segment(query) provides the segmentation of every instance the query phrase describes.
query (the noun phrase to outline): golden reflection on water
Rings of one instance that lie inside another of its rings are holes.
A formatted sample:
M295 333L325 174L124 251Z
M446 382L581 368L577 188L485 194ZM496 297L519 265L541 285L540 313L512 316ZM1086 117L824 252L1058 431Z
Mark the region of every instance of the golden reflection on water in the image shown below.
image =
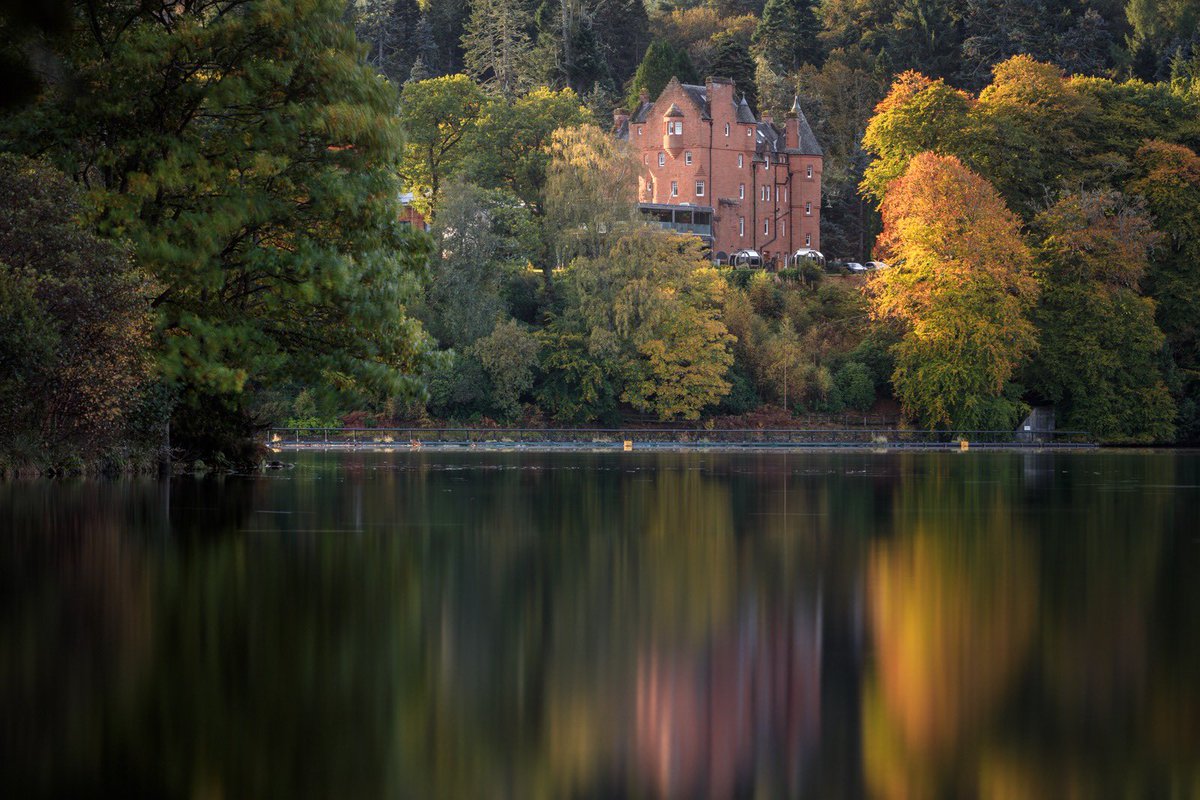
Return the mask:
M1200 508L1198 456L958 454L686 454L574 455L394 453L304 456L288 475L251 479L0 484L0 520L10 523L0 551L0 763L13 797L99 794L216 797L855 797L1200 797L1200 546L1194 529Z

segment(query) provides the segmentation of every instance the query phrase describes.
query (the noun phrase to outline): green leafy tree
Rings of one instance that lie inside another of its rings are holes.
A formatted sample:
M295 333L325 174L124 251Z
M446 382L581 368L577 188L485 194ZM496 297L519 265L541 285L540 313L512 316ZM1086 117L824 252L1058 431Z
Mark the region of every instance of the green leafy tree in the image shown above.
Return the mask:
M182 385L188 408L175 416L180 425L198 436L206 418L239 419L238 431L248 433L241 393L249 383L334 376L345 385L399 392L417 389L413 375L426 350L418 326L402 314L427 257L424 243L399 231L395 170L400 144L393 90L362 65L353 32L339 20L343 4L330 0L283 4L261 0L177 5L168 11L131 0L105 3L82 0L73 36L57 55L71 80L53 86L30 110L0 122L0 142L6 149L39 149L69 174L85 180L98 207L100 230L130 239L141 266L156 280L157 351L163 377Z
M48 165L0 154L0 451L11 446L14 436L31 435L51 458L65 448L86 456L123 444L129 433L129 419L152 376L150 299L154 290L146 275L133 265L127 247L95 235L80 188Z
M496 101L487 104L474 136L466 170L472 181L482 186L507 189L537 215L544 213L544 196L550 159L550 146L554 132L561 128L571 128L584 124L588 115L577 94L569 88L556 91L546 88L538 88L511 101Z
M657 98L672 77L677 77L682 83L695 83L698 78L694 67L686 51L662 39L656 39L648 47L630 82L628 102L630 108L638 108L640 91L645 90L652 101Z
M1021 55L1006 60L994 68L992 81L980 94L972 112L973 124L965 140L960 139L958 149L1005 197L1018 213L1029 214L1070 178L1089 148L1087 129L1098 113L1095 101L1064 76L1058 67Z
M1169 441L1173 435L1174 406L1158 365L1163 336L1154 322L1154 302L1139 295L1138 287L1147 267L1147 255L1155 238L1149 218L1114 194L1075 194L1066 197L1035 219L1041 300L1036 316L1041 344L1030 371L1032 387L1054 402L1063 428L1087 430L1104 441Z
M455 182L447 191L443 210L432 231L441 252L431 271L425 316L428 325L443 347L462 351L493 330L498 320L506 316L502 290L510 275L526 267L538 244L537 231L526 208L512 195L501 190L486 190L464 182Z
M950 155L966 150L965 142L973 100L970 96L949 86L942 80L932 80L916 72L906 72L897 77L886 97L879 103L863 137L863 147L875 157L865 171L862 186L864 193L878 201L883 199L887 186L907 169L910 160L916 155L926 151Z
M472 139L485 104L485 95L478 85L464 75L451 75L405 84L400 97L399 119L405 132L404 154L399 171L404 188L414 194L413 206L428 219L435 219L440 205L442 188L448 179L461 168L472 147Z
M880 244L891 267L875 276L869 286L875 316L899 320L907 331L895 349L894 389L907 415L924 425L974 429L1003 429L1017 424L1022 410L1008 387L1019 366L1036 345L1035 329L1029 318L1038 294L1030 251L1021 239L1019 223L994 188L954 157L923 153L912 159L903 176L888 185L882 207L884 229Z
M597 256L606 251L614 232L638 219L636 204L636 183L641 164L627 143L616 139L595 125L583 126L559 129L553 133L549 150L551 160L547 168L546 213L549 236L554 243L557 264L563 264L575 255Z
M1138 150L1135 162L1139 175L1129 186L1129 191L1143 197L1161 235L1152 252L1146 286L1156 304L1158 325L1165 334L1172 367L1172 390L1179 408L1179 433L1182 440L1192 442L1200 440L1200 272L1196 269L1200 261L1200 156L1188 148L1159 141L1149 141Z
M511 319L498 323L490 334L477 341L473 347L473 353L489 376L493 387L492 402L503 417L514 418L520 414L520 398L532 388L534 375L538 362L540 344L536 336L515 320Z
M870 369L862 363L851 361L844 364L837 372L835 376L835 381L842 399L846 406L856 411L865 412L871 409L875 402L875 390L874 379Z
M813 5L807 0L767 0L751 41L776 72L785 73L793 71L806 63L820 63L821 50L818 35L821 29Z
M571 267L572 304L567 314L576 314L590 330L591 342L608 348L619 371L622 400L638 410L654 413L661 419L697 419L702 409L719 401L731 389L726 374L733 360L730 350L733 338L718 317L725 283L702 252L699 241L648 228L628 232L616 240L609 253L598 258L576 260Z
M468 73L494 87L502 96L511 97L530 85L533 69L533 44L528 31L532 28L532 19L522 0L475 0L462 39L465 67Z

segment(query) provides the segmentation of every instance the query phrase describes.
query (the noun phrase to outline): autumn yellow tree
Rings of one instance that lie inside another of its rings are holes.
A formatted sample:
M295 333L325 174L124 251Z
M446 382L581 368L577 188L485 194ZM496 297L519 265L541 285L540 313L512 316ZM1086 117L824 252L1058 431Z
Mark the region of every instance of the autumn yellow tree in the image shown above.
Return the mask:
M1035 331L1029 317L1038 294L1031 253L1022 240L1018 221L993 187L954 157L924 152L914 157L903 175L888 185L882 204L884 230L878 245L893 268L879 273L869 286L874 316L901 320L906 332L895 350L894 388L907 416L927 426L964 429L1007 428L1017 424L1022 407L1010 382L1022 360L1035 348Z
M974 99L965 92L951 87L941 80L933 80L915 71L908 71L897 77L888 94L877 106L863 138L863 147L875 157L866 170L862 184L863 192L878 201L882 199L889 184L903 173L911 158L921 152L958 153L965 145L969 118Z
M620 235L601 258L578 258L571 264L568 285L571 302L559 325L564 332L580 325L591 356L600 362L608 380L619 388L620 399L639 411L653 413L661 419L697 419L704 408L717 402L731 390L727 372L733 361L733 338L718 316L727 284L707 258L698 240L644 226Z
M607 251L612 229L637 219L636 203L638 159L627 143L619 140L593 124L555 130L549 146L550 162L547 169L546 214L558 261L563 264L578 255L596 257Z

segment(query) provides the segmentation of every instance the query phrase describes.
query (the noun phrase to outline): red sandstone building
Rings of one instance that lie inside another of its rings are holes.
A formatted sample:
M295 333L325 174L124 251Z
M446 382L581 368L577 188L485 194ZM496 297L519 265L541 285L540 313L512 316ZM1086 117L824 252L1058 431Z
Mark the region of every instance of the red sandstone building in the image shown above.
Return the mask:
M631 142L643 161L638 200L643 210L669 228L694 233L710 241L715 259L723 261L736 251L750 249L760 252L767 264L785 265L793 252L805 248L820 250L820 216L822 151L797 101L779 129L768 115L757 120L743 97L737 101L732 80L710 77L703 86L683 84L673 77L654 103L643 93L639 107L631 114L622 108L614 112L616 135Z

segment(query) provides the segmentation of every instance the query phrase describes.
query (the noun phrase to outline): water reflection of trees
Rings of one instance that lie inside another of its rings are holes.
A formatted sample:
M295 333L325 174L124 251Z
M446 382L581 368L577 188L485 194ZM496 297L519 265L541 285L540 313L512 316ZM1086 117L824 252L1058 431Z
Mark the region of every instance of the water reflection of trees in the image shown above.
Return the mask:
M96 785L143 794L454 797L675 796L781 795L1042 796L1125 786L1134 794L1196 786L1200 589L1191 578L1200 558L1188 532L1196 498L1150 487L1199 482L1194 461L1102 457L1025 462L1009 456L572 456L551 470L551 457L423 454L393 460L354 455L336 464L312 460L287 478L176 483L168 496L156 483L77 484L29 493L0 485L0 502L16 525L0 554L4 614L0 619L0 703L6 727L2 751L20 795L59 794Z

